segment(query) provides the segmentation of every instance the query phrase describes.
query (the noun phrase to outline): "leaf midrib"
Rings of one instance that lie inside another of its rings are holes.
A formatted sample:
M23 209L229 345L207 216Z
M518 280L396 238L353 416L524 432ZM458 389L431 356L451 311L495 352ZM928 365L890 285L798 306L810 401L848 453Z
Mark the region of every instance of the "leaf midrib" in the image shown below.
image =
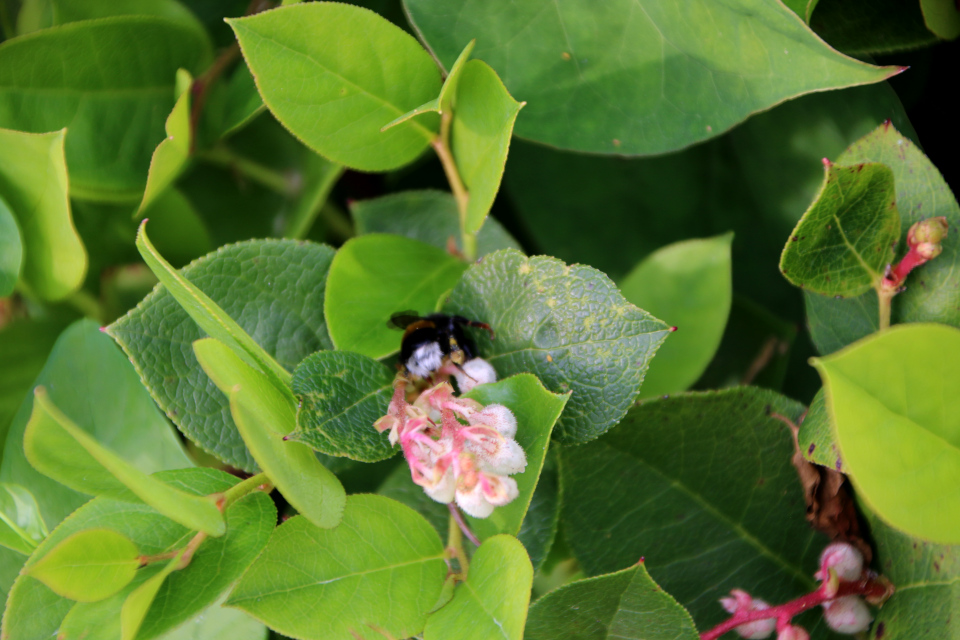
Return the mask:
M698 493L689 488L681 480L672 478L631 451L626 449L616 449L604 441L602 445L615 453L627 455L639 462L644 468L648 469L667 481L675 488L681 491L695 502L708 513L730 527L739 537L757 550L761 555L769 558L789 573L810 587L815 585L800 568L789 563L774 552L740 524L714 507Z

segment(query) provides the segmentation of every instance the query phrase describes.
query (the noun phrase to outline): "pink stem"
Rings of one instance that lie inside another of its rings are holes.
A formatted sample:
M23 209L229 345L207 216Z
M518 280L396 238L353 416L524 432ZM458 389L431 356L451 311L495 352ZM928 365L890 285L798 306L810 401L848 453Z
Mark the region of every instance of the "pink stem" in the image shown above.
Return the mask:
M479 547L481 543L477 537L469 528L458 507L452 502L448 504L448 508L452 516L460 528L464 535L468 539L476 546Z
M852 582L840 581L836 594L828 596L826 589L827 584L824 583L815 591L783 604L763 610L739 611L726 621L700 635L700 640L714 640L743 624L759 620L775 618L778 622L778 629L785 627L793 617L811 608L837 598L848 595L870 595L879 596L886 592L887 587L870 578Z
M893 266L886 278L888 286L895 287L899 287L913 269L926 263L928 259L920 255L913 247L908 252L899 263Z

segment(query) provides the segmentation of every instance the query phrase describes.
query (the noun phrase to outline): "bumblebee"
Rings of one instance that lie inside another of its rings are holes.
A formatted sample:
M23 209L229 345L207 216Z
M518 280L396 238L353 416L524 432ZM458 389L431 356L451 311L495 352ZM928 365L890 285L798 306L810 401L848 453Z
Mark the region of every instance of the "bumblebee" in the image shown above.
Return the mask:
M399 365L401 372L411 379L426 379L449 363L460 369L460 365L476 356L476 346L464 331L464 327L471 327L483 329L489 332L492 340L495 334L488 324L470 320L461 316L436 313L422 317L412 310L392 314L389 326L404 330L400 352Z

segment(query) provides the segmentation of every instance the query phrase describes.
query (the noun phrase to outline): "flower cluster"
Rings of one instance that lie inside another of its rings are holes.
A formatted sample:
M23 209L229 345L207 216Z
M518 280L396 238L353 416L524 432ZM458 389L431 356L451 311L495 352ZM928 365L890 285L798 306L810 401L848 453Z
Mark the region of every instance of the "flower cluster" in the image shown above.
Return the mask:
M809 640L809 634L802 628L791 624L792 617L811 606L822 605L826 624L836 632L852 635L864 631L869 627L872 617L865 602L857 593L873 593L879 585L881 591L885 591L881 584L875 581L876 576L864 571L864 558L860 551L846 542L836 542L828 546L821 555L819 569L814 577L821 581L820 587L815 592L790 603L774 607L739 589L732 590L731 595L720 599L721 606L731 614L733 623L745 621L733 628L742 637L756 640L770 637L776 629L778 640ZM877 594L880 601L890 593ZM856 591L861 586L865 591Z
M373 425L381 432L388 431L391 444L399 443L410 468L413 480L436 502L449 503L454 500L465 513L478 518L488 517L495 507L507 504L518 495L517 482L509 475L522 472L526 467L526 455L514 438L517 428L516 418L507 407L497 404L483 406L472 400L455 396L450 383L442 382L422 392L412 405L404 399L405 385L399 384L386 414Z

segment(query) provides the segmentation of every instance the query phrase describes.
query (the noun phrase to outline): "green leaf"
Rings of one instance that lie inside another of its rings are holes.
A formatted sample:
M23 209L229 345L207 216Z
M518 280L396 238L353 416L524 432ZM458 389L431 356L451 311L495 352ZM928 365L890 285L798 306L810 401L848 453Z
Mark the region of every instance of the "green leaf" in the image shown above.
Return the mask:
M508 640L521 640L527 613L533 576L533 570L525 549L516 538L505 535L497 535L485 541L477 550L471 561L468 579L457 587L452 601L430 616L423 634L424 640L488 640L494 638Z
M292 210L286 218L284 236L290 238L299 239L307 236L315 222L317 217L327 201L333 188L343 173L345 168L341 165L332 162L314 153L309 153L306 159L301 179L305 185L295 200Z
M137 635L156 596L167 577L177 569L185 551L181 550L177 555L164 566L162 570L158 572L142 583L126 597L120 611L121 640L134 640Z
M516 418L518 426L515 438L526 454L527 466L523 473L513 475L519 490L519 495L509 504L496 508L488 518L480 519L465 516L472 530L484 541L497 534L517 535L530 505L544 462L553 428L571 397L570 393L561 395L549 392L536 376L531 374L518 374L497 382L477 386L465 396L476 400L483 405L502 404L511 410Z
M952 40L960 36L960 8L948 0L920 0L920 4L923 14L924 22L929 29L940 38L947 40Z
M134 578L139 564L139 552L136 544L123 534L105 528L87 530L76 533L62 541L26 569L25 574L42 582L58 595L80 602L95 602L106 598L118 592Z
M373 427L373 423L386 413L387 406L393 394L394 372L381 363L360 354L342 351L317 352L303 361L295 370L292 389L299 399L296 417L297 427L290 437L328 455L343 456L366 462L375 462L392 456L397 450Z
M923 0L904 2L897 0L819 0L809 22L812 29L831 46L850 55L862 57L866 54L885 54L897 51L904 51L929 46L937 42L937 38L926 26L921 8Z
M21 275L23 282L32 292L46 300L56 300L66 296L82 285L87 266L87 254L73 224L68 198L67 171L64 159L64 130L40 135L0 129L0 194L16 220L23 246ZM9 65L3 61L5 47L0 46L0 127L5 124L3 101L3 71Z
M435 112L442 114L448 111L452 112L456 102L458 85L464 65L466 64L475 45L475 40L471 40L463 49L457 58L443 82L440 93L437 97L402 115L384 126L380 131L384 131L424 113Z
M213 246L209 233L199 213L188 199L177 188L169 188L162 192L152 204L147 212L150 222L152 242L157 246L158 250L171 265L180 267L211 251ZM131 305L123 308L124 311L136 305ZM135 232L130 235L135 237Z
M263 373L279 391L289 393L290 373L285 369L268 353L232 318L225 312L206 294L165 261L150 242L145 230L146 220L140 226L137 237L137 247L147 264L165 287L203 331L222 342L236 352L240 357Z
M905 236L910 226L926 217L945 216L951 229L960 229L960 206L941 174L917 146L890 124L883 124L861 139L855 142L837 159L838 163L880 162L891 168L895 179L897 207L900 213L900 237ZM897 295L892 301L892 320L896 323L919 322L937 322L960 327L960 234L953 233L944 238L942 255L913 271L906 282L906 290ZM831 353L873 332L878 326L877 300L869 291L857 303L809 297L807 303L811 335L821 354ZM905 243L900 248L898 256L906 251Z
M819 0L784 0L784 4L796 13L805 22L809 24L811 16Z
M554 431L562 443L581 443L597 437L619 421L636 398L651 357L669 333L669 326L626 301L606 275L584 265L567 266L558 260L542 256L528 258L513 250L494 253L470 268L451 294L444 309L487 324L496 331L496 340L476 332L478 352L494 366L501 377L527 371L537 375L549 391L573 394Z
M226 510L227 533L219 538L208 538L197 550L187 567L170 575L161 587L141 627L138 640L149 640L167 632L192 618L217 601L240 576L265 546L276 524L276 510L267 494L256 492L239 500ZM153 574L155 565L138 571L137 577L122 591L109 599L96 603L75 603L57 595L32 577L20 576L10 594L2 632L6 637L33 640L55 637L62 631L66 640L120 640L120 611L126 597ZM182 548L195 534L146 505L98 498L80 508L48 537L28 562L28 566L69 536L93 528L109 528L133 540L143 555L155 555ZM237 482L236 478L212 469L189 469L158 474L160 479L196 495L224 492Z
M438 600L446 573L443 545L432 527L410 508L383 497L370 495L348 496L342 524L334 529L318 529L301 517L291 518L278 527L266 548L231 594L227 604L244 610L282 634L312 640L350 640L376 637L370 627L375 626L394 637L408 637L421 632L428 612ZM291 562L301 569L295 572L285 570Z
M960 589L960 546L939 545L909 536L889 526L868 509L863 509L874 544L875 553L875 566L882 567L882 573L896 585L896 592L880 609L874 612L875 620L867 636L872 640L936 640L959 637L960 633L960 621L953 613Z
M134 461L140 471L147 473L193 465L182 449L179 439L141 384L135 370L94 321L82 320L73 324L60 335L33 384L45 386L53 403L80 424L91 427L90 436L126 460ZM89 498L38 472L26 459L23 448L23 434L31 415L34 399L30 392L20 404L10 428L0 472L0 480L28 487L40 506L44 522L53 527ZM40 343L52 340L52 335L17 333L10 338L31 338Z
M580 447L560 449L564 492L563 527L573 552L588 576L624 569L644 558L651 576L689 610L701 630L727 619L717 600L732 588L763 594L763 599L774 604L805 594L815 586L811 577L826 539L807 525L802 490L790 461L794 446L788 427L769 415L772 411L797 421L804 407L768 390L744 387L715 392L678 394L667 399L649 400L633 408L616 428L595 442Z
M531 103L516 129L519 136L564 149L587 152L650 155L679 149L720 134L755 113L805 93L881 81L898 71L894 68L877 68L846 57L829 48L781 3L745 0L719 6L706 0L678 5L649 1L621 0L605 3L601 11L592 0L579 0L558 6L545 0L517 3L501 1L474 3L464 0L405 0L405 6L413 24L443 65L448 67L469 40L476 38L475 58L486 60L501 77L511 94Z
M163 635L159 640L267 640L268 628L242 611L228 608L215 604L202 612L192 620Z
M953 489L960 483L960 429L960 399L953 391L960 383L960 374L954 364L960 355L960 330L935 324L901 325L867 338L831 356L811 361L823 378L829 410L846 473L851 477L859 495L888 523L916 537L942 543L960 543L960 498Z
M243 63L238 66L229 79L225 93L225 104L221 127L220 137L226 137L236 132L245 126L267 108L259 94L252 74L247 64Z
M144 194L135 215L140 218L166 189L171 186L184 168L190 155L193 142L191 126L191 87L193 80L189 73L182 69L177 71L177 80L178 88L181 92L165 122L165 130L167 137L161 141L152 154Z
M373 199L351 203L350 210L356 225L358 235L377 233L400 235L429 244L441 249L447 249L451 238L458 250L463 251L457 204L452 193L432 190L398 192ZM477 250L480 257L500 249L511 249L522 250L521 246L502 226L496 219L488 218L477 234Z
M515 121L520 110L525 105L514 100L492 68L480 59L465 63L458 85L452 128L452 152L460 175L469 193L464 228L467 233L475 233L481 228L499 190Z
M64 150L70 173L70 196L76 198L117 201L136 201L143 190L152 151L164 137L164 121L174 104L175 72L182 67L197 76L210 61L210 44L204 33L194 28L163 18L143 16L123 16L71 23L10 40L0 45L0 126L37 133L70 127Z
M179 271L181 278L208 294L215 304L233 319L285 368L291 370L310 353L332 347L323 315L327 270L335 252L329 246L289 240L256 240L223 247ZM145 385L160 406L185 434L204 449L228 463L251 472L256 466L231 418L228 400L201 370L190 345L205 335L164 286L159 286L136 308L107 328L135 364Z
M334 258L330 270L324 309L332 340L338 350L354 351L373 358L381 358L399 351L402 333L388 325L393 313L410 310L422 313L434 311L441 296L453 287L467 268L465 264L444 251L413 240L382 234L370 234L351 239L342 246Z
M843 472L843 466L837 446L823 388L821 388L813 398L799 429L798 440L801 452L811 462Z
M806 291L804 293L805 308L810 337L818 352L825 355L839 350L846 346L879 330L879 305L877 295L873 289L855 298L833 298Z
M559 482L559 471L556 453L548 450L537 484L519 531L516 535L526 549L535 571L541 568L554 544L558 530L561 500L561 494Z
M212 497L199 498L178 490L141 471L115 453L104 447L93 437L75 424L53 404L45 388L39 385L35 390L34 409L23 437L25 454L30 463L40 472L75 490L93 495L103 495L123 500L139 499L180 524L216 536L222 535L225 531L224 519Z
M651 578L643 562L624 570L567 584L541 598L531 607L524 637L528 640L606 640L611 637L626 640L697 640L699 636L689 613Z
M734 235L727 234L713 238L676 243L656 251L639 264L621 283L620 289L626 300L680 329L660 349L645 378L641 393L643 399L685 390L699 378L719 348L731 307L732 293L730 248Z
M299 443L286 441L285 435L294 429L296 420L295 405L288 398L273 387L266 376L247 365L227 346L213 339L203 339L194 343L193 347L198 360L206 373L228 397L235 423L255 460L292 506L318 527L335 527L340 521L345 498L343 487L333 474L320 463L308 447Z
M21 235L16 221L9 207L0 195L0 297L6 297L12 293L19 278L23 261L23 251Z
M392 120L436 96L440 88L440 76L431 57L409 34L367 9L332 2L300 4L276 9L245 18L229 20L265 103L278 120L313 150L336 162L362 171L384 171L406 165L420 155L436 135L439 120L429 113L382 133L379 129Z
M881 163L870 163L851 166L827 164L824 183L816 199L800 220L786 243L780 262L780 270L791 283L806 290L825 295L848 297L861 295L879 282L886 266L891 262L900 233L900 217L897 210L893 171Z
M71 0L24 0L17 18L17 35L23 35L42 29L78 21L126 15L135 16L154 16L176 22L203 33L204 27L189 9L176 0L86 0L78 3Z
M0 545L28 556L49 533L41 515L39 507L30 491L19 485L8 483L0 483Z

